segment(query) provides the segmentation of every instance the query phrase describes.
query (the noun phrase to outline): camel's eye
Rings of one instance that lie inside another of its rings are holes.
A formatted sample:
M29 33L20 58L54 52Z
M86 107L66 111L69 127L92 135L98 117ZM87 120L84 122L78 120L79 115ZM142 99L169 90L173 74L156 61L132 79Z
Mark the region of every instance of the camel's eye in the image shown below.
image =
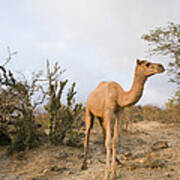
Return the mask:
M150 63L148 63L147 62L146 67L148 67L152 64Z

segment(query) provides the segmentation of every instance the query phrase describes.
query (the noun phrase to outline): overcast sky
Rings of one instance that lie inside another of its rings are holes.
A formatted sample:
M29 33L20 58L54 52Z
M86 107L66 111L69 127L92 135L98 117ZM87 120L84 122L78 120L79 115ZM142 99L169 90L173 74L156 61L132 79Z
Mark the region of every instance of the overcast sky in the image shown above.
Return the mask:
M78 95L76 96L79 101L85 102L89 93L95 88L100 81L115 81L121 84L124 89L128 90L131 86L134 74L135 62L137 58L161 63L167 68L167 58L161 57L150 57L147 50L149 45L141 39L142 35L159 26L166 26L168 22L180 23L180 1L178 0L89 0L20 0L16 1L8 0L4 1L0 0L0 63L7 55L6 47L10 46L12 50L18 51L18 53L14 58L9 67L16 71L21 71L27 75L34 71L45 69L45 63L47 58L53 62L58 61L62 68L67 70L63 77L76 82L77 86ZM149 104L163 106L172 95L175 89L173 85L168 83L168 75L165 73L150 78L146 84L143 96L139 102L140 105Z

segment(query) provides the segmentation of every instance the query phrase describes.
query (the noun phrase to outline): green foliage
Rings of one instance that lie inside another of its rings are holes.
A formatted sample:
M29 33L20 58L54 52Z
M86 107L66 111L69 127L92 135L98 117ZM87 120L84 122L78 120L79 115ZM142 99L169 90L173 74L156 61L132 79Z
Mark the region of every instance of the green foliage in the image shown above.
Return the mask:
M167 56L171 58L171 60L169 63L169 72L172 76L170 79L170 81L176 83L179 87L180 85L180 26L179 24L171 23L170 23L166 26L168 27L162 27L156 28L156 29L151 31L147 34L143 35L142 38L143 39L149 43L150 49L150 54L153 55L162 55Z
M17 151L23 151L27 149L30 149L36 147L40 144L39 135L36 129L35 123L34 122L34 118L32 112L28 111L25 111L23 115L22 113L22 119L21 117L17 117L14 125L15 130L14 139L14 140L9 150L12 151L16 150Z
M153 55L157 54L158 55L163 55L169 57L170 57L171 60L168 65L168 70L170 77L170 82L178 84L177 85L177 90L174 96L170 101L174 103L180 103L179 98L180 100L180 25L170 22L166 27L162 27L156 28L157 29L151 31L147 34L143 35L142 38L143 39L149 43L150 49L150 54Z

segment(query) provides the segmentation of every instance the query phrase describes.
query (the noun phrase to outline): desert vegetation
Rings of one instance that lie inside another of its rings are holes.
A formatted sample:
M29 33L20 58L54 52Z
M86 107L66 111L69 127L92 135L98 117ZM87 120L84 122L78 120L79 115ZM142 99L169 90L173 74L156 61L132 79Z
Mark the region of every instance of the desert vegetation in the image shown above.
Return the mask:
M51 71L50 62L47 59L47 74L43 77L42 73L33 73L32 78L29 83L24 77L24 80L14 77L14 73L6 67L11 58L7 58L9 59L2 65L0 67L1 72L0 77L0 86L1 84L0 94L0 145L8 145L9 152L20 151L24 151L38 146L43 143L44 136L48 137L50 143L56 144L62 144L65 137L69 139L69 144L76 145L76 140L78 143L78 131L75 130L80 127L82 114L84 111L83 104L75 102L75 94L77 93L75 90L75 83L73 83L66 94L67 104L63 104L61 101L61 97L64 89L68 82L68 80L60 80L61 76L64 72L56 62Z
M47 59L46 65L47 65L46 73L43 77L42 72L35 74L34 72L30 83L25 79L23 80L15 77L13 71L7 68L8 62L6 62L0 66L1 73L0 80L1 85L0 94L0 115L1 145L7 145L11 151L20 151L33 148L43 143L43 136L48 136L49 142L57 145L59 144L63 144L63 140L68 138L69 144L73 144L75 145L81 140L78 140L79 134L79 130L84 124L84 112L85 106L81 103L76 103L75 98L76 93L75 88L76 83L74 82L68 90L66 94L62 94L69 80L61 80L61 75L66 72L57 63L52 67L50 67L50 63ZM168 101L163 109L152 105L140 106L133 106L125 108L121 116L122 121L121 126L122 129L127 130L128 126L132 123L146 120L151 121L159 121L163 123L171 123L173 122L180 123L180 100L177 91L175 96ZM65 95L67 103L63 103L61 100L63 95Z

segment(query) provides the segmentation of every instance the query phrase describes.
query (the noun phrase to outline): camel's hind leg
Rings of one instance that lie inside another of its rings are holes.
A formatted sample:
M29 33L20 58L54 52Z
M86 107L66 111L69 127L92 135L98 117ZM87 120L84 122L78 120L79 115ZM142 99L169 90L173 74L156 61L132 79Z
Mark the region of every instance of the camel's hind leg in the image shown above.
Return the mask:
M87 155L89 142L90 135L90 131L93 126L94 116L87 108L86 111L86 120L85 118L86 129L84 143L84 160L81 168L82 170L87 169L87 161L86 163L87 159Z
M103 122L103 118L99 117L97 117L99 121L100 125L102 129L103 135L103 142L105 146L106 134L106 130L105 126Z

